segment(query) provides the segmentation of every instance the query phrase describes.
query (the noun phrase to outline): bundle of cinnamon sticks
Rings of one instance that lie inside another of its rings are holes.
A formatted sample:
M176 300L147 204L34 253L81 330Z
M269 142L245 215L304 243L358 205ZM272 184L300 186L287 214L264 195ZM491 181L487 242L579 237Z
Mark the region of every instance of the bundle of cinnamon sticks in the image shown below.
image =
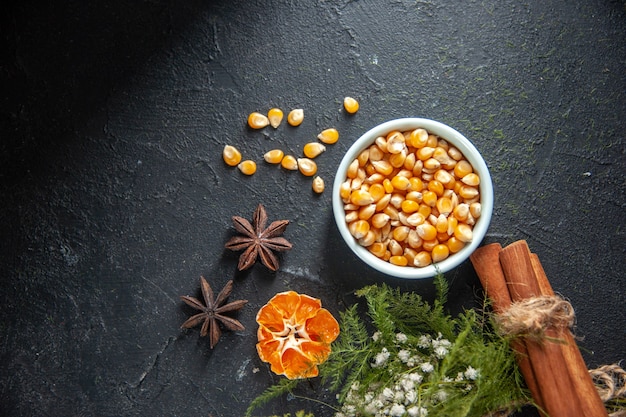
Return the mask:
M528 337L514 338L510 346L516 353L517 362L540 413L544 416L555 417L565 417L580 416L591 417L608 415L569 328L555 326L545 329L545 336L540 340ZM503 248L497 243L481 246L470 257L472 263L487 295L491 300L494 312L498 315L502 315L515 303L519 303L532 298L555 295L537 255L531 252L526 241L522 240Z

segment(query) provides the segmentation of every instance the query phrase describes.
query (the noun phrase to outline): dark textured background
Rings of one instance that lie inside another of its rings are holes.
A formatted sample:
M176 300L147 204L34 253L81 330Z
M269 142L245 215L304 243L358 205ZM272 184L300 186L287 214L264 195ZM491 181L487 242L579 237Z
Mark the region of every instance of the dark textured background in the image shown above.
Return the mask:
M240 416L251 400L276 379L256 356L256 311L276 292L292 289L319 297L334 314L353 302L352 290L381 279L432 298L432 280L400 283L359 264L340 239L332 218L330 185L343 152L362 133L380 122L409 115L442 120L466 135L484 155L492 173L496 196L494 216L486 241L507 244L523 238L540 257L554 288L574 304L581 349L589 367L626 360L625 261L626 2L613 0L330 1L114 1L99 3L66 0L54 3L25 1L1 7L0 195L0 415L99 415ZM223 244L233 233L230 217L235 214L250 218L258 202L266 205L270 219L290 219L286 235L294 244L275 275L258 265L247 273L236 273L237 255L223 251ZM247 329L240 333L226 333L212 352L196 330L182 332L180 325L190 313L177 297L197 293L201 274L218 287L235 278L233 297L251 300L238 316ZM261 163L264 151L277 147L296 153L322 129L333 126L342 138L317 160L328 189L322 196L313 195L308 178L260 163L255 176L245 177L222 162L221 149L230 143ZM468 262L446 276L451 281L450 308L453 313L481 302L481 288ZM244 125L248 112L304 107L306 117L301 127L251 131ZM322 416L331 410L311 402L282 399L265 411L284 412L307 408ZM360 99L361 111L349 118L340 109L345 94ZM330 398L313 383L307 395Z

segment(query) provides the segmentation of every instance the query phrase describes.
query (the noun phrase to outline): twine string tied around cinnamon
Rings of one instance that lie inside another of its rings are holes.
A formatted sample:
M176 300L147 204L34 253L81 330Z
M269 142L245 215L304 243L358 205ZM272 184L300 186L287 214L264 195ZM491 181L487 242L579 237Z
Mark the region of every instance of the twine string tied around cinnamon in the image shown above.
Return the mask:
M496 318L499 329L502 335L516 337L522 336L536 340L544 340L546 331L551 328L557 330L569 330L574 326L575 320L574 310L571 304L559 296L543 296L533 297L512 303L508 309L499 314Z

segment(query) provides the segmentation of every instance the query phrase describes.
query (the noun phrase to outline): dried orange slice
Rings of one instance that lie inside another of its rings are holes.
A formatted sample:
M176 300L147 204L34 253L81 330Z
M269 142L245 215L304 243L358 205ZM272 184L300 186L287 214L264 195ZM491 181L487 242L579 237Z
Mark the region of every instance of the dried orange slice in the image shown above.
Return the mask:
M329 311L321 307L321 300L292 291L288 291L277 294L258 311L256 320L259 325L257 349L260 359L271 364L271 370L278 375L284 375L289 379L307 378L317 376L319 371L317 366L326 360L331 351L331 344L339 334L339 324Z

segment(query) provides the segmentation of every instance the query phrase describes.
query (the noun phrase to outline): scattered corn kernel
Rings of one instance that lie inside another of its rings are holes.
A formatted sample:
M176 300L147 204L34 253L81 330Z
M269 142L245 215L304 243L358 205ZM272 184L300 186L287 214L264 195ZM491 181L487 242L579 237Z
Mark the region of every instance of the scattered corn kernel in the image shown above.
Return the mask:
M317 164L312 160L308 158L298 158L297 160L298 168L303 175L308 176L312 176L316 174L317 172Z
M343 102L344 108L348 113L352 114L356 113L359 109L359 104L357 100L351 97L345 97Z
M278 149L274 149L269 151L264 154L264 160L269 163L274 164L278 164L282 161L284 156L284 152L282 150Z
M256 171L257 167L255 162L251 160L246 160L241 162L237 165L239 169L243 174L248 175L253 175Z
M252 112L248 117L248 124L251 128L256 129L261 129L269 125L270 123L268 117L262 114L257 112Z
M326 150L326 147L322 144L318 142L310 142L306 144L305 144L303 148L303 152L306 157L311 159L316 157L318 156Z
M223 158L226 164L230 166L237 166L241 162L242 156L240 152L233 146L229 145L226 145L223 150Z
M325 188L324 180L319 176L317 176L313 179L312 184L312 188L315 193L319 194L323 193L323 192Z
M287 120L290 125L296 127L294 126L299 126L303 121L304 117L304 113L303 109L293 109L288 115Z
M321 142L328 144L333 144L337 142L339 138L339 132L334 128L328 128L319 133L317 137Z
M296 158L294 156L290 155L286 155L282 158L281 162L281 166L286 169L291 170L297 170L298 168L298 162Z
M278 128L278 127L282 121L284 114L282 110L278 108L273 108L268 111L268 116L269 124L274 128Z

